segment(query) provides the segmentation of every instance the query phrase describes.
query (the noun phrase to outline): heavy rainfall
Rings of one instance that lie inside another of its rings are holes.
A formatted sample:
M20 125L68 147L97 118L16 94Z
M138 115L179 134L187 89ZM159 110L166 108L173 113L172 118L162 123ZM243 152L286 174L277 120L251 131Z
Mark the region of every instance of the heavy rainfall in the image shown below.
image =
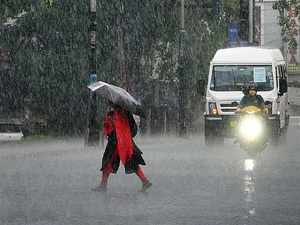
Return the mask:
M209 0L205 1L189 0L96 0L78 1L56 0L3 0L0 7L0 225L78 225L84 224L113 225L294 225L300 224L300 97L299 0Z

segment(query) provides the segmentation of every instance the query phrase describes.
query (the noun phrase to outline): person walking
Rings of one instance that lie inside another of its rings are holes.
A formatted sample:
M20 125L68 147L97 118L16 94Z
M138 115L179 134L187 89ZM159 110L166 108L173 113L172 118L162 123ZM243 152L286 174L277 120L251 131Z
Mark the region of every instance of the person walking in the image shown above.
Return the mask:
M108 140L106 148L102 158L102 169L101 167L102 174L99 185L91 190L95 191L104 192L108 189L107 188L109 177L112 173L117 173L119 166L121 161L125 168L125 173L130 174L135 173L142 182L142 187L140 191L144 192L153 185L145 175L141 166L146 164L142 156L142 152L141 151L134 142L133 139L137 133L137 126L132 114L132 113L121 107L112 103L110 103L113 109L113 110L107 113L104 119L104 124L103 131Z

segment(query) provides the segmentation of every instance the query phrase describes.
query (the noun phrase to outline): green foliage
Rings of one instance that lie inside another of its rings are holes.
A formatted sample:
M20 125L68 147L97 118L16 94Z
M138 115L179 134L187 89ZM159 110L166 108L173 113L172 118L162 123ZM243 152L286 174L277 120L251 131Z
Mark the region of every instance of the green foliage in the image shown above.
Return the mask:
M0 22L2 23L9 17L13 17L22 12L22 11L26 11L30 10L31 6L31 2L30 1L16 0L1 0L0 9Z
M226 16L230 21L235 20L235 21L239 19L240 9L239 4L240 6L240 0L225 0L227 1L222 1L223 3L223 9Z
M0 82L6 89L5 96L1 100L1 104L5 104L8 112L19 110L23 110L28 106L37 115L41 115L46 118L51 131L63 134L81 132L85 127L88 93L86 87L87 83L89 48L88 44L89 12L89 1L73 1L51 0L30 1L10 0L1 5L0 10L2 23L9 17L14 17L24 10L28 13L18 19L16 26L2 28L0 38L0 47L9 49L11 61L10 70L1 72ZM125 70L128 76L128 86L131 91L142 100L151 105L153 96L153 83L156 79L165 87L160 96L176 96L177 76L180 6L179 1L171 0L164 0L110 1L102 0L97 2L98 6L97 17L97 66L98 79L118 84L123 83L120 73L120 50L124 50L124 58ZM236 0L226 2L219 16L211 14L211 8L207 8L202 1L189 0L186 7L186 76L188 83L189 96L194 95L195 91L194 86L197 80L206 77L210 60L217 49L223 47L226 37L226 24L230 19L230 12L234 9ZM155 79L154 73L158 75Z
M296 18L299 22L299 16L300 16L299 12L300 8L300 1L298 0L277 0L273 5L273 9L278 10L279 14L279 24L281 27L281 33L283 41L287 42L288 44L288 48L291 49L296 49L298 44L296 39L297 33L294 28L293 22L293 18L291 18L287 12L291 10L293 7L295 14Z

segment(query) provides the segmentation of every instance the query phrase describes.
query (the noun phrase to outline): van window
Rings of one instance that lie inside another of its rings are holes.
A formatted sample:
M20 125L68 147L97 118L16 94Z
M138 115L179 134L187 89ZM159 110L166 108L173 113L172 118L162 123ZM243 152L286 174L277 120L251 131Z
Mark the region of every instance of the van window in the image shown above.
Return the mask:
M243 87L247 86L251 83L255 83L257 86L259 91L268 91L273 90L274 86L274 82L273 78L272 67L271 65L229 65L221 65L219 66L214 66L211 80L210 85L210 89L216 91L242 91Z

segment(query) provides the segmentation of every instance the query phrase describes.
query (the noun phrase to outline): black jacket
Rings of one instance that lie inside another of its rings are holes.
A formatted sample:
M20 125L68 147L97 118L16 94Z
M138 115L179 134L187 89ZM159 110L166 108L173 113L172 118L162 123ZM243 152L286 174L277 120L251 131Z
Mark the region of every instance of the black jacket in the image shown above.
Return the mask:
M264 100L261 95L252 96L246 95L242 98L242 99L240 103L240 107L243 108L249 106L255 106L259 108L264 108Z

